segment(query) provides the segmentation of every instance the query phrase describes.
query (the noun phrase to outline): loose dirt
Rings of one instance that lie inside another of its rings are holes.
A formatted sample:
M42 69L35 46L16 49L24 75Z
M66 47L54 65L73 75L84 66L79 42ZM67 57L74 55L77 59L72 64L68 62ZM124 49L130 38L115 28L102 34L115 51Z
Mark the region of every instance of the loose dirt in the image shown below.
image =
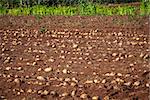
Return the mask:
M150 84L149 75L149 62L150 58L149 49L150 44L149 37L149 21L148 17L136 17L136 18L125 16L113 16L109 17L103 16L74 16L70 17L56 16L47 17L31 16L20 16L16 17L12 16L0 16L0 99L5 100L75 100L143 100L147 100L150 98L149 93Z

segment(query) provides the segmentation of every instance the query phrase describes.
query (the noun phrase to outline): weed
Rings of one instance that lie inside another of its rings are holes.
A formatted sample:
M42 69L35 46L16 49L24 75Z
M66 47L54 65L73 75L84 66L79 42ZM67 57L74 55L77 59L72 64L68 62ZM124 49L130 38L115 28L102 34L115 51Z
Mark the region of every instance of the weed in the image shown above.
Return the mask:
M41 27L40 30L41 34L42 33L46 32L46 28L45 27Z
M138 14L141 15L149 15L150 13L150 3L148 2L142 2L141 6L136 7L134 6L120 6L112 7L96 4L89 2L82 2L85 0L81 0L81 3L79 5L73 6L64 6L60 5L56 7L57 6L49 6L49 7L41 5L37 5L30 7L22 7L9 9L3 8L1 6L0 11L0 15L7 15L5 14L13 15L17 15L15 16L22 15L35 15L38 20L41 19L41 16L52 15L62 15L66 16L81 15L105 15L109 16L114 15L125 15L134 16ZM139 13L137 13L138 11ZM140 9L140 12L139 11Z

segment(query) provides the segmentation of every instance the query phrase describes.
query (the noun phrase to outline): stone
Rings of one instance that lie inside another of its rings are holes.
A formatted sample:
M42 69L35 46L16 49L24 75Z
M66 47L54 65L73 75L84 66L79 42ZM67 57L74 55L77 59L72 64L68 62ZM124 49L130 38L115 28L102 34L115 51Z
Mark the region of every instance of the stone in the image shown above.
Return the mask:
M71 93L71 96L74 97L76 93L76 91L74 89Z

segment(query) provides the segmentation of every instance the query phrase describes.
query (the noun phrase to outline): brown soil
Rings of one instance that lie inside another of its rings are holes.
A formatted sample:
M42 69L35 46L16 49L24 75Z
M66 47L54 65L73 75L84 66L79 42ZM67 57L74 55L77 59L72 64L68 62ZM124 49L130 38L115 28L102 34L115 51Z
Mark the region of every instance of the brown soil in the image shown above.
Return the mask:
M109 17L103 16L75 16L69 17L57 16L45 17L23 16L13 17L15 16L0 16L0 87L0 99L15 100L83 100L149 100L149 93L150 84L149 75L149 62L150 58L149 49L150 44L149 37L149 21L148 17L138 17L134 18L125 16L115 16Z

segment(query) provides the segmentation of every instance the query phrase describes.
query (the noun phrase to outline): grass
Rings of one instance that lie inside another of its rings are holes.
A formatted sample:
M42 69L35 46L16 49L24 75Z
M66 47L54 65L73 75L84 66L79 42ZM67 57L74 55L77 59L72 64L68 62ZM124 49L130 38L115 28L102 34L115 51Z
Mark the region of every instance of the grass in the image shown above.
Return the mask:
M75 15L104 15L108 16L115 15L133 15L131 16L138 15L150 15L150 3L142 3L141 6L137 7L133 6L120 6L112 7L96 4L90 3L91 2L87 3L81 4L77 6L57 6L59 7L53 6L48 7L46 6L38 5L31 7L27 7L23 8L23 7L8 9L1 7L0 10L0 15L13 15L17 16L22 15L32 15L39 16L56 15L72 16Z

